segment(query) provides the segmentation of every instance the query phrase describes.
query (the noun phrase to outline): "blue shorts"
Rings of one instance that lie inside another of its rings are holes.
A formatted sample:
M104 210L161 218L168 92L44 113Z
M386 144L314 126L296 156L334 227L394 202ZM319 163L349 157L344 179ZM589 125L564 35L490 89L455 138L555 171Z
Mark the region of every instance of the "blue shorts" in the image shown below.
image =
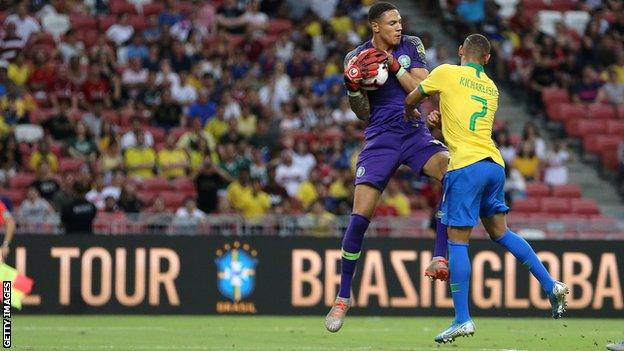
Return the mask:
M478 222L479 218L489 218L500 213L507 213L510 209L505 203L504 195L505 173L504 168L490 159L486 159L462 168L447 172L443 179L443 187L444 193L441 206L441 221L444 225L459 227L474 227Z

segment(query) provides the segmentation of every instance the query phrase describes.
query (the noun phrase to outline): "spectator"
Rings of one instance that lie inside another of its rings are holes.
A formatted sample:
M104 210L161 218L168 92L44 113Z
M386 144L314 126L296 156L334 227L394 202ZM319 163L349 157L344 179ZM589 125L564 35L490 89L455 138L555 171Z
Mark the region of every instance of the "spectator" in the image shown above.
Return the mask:
M103 193L104 185L104 181L102 176L97 175L93 182L92 188L85 194L85 199L94 204L98 210L102 210L105 205L105 197Z
M229 128L227 121L225 121L224 112L224 108L219 105L216 109L215 116L208 121L205 126L205 131L211 134L215 141L220 141L223 136L228 132Z
M103 124L102 111L103 107L101 103L97 103L93 105L91 110L90 110L82 116L82 121L88 129L88 132L95 137L98 138L102 135Z
M250 176L254 179L258 179L264 187L268 183L268 173L266 165L263 156L262 151L258 149L253 149L252 154L252 159L250 165Z
M70 204L74 199L74 193L73 186L74 188L75 179L72 174L68 174L62 178L60 188L54 194L51 200L51 203L55 210L60 213L64 207Z
M527 122L524 127L522 137L522 141L528 141L532 146L535 153L540 160L545 159L546 155L546 146L545 142L541 137L538 129L535 123L531 122Z
M74 128L71 122L68 117L68 104L65 102L61 102L57 110L56 114L42 123L44 129L50 132L51 136L56 140L61 141L67 141L75 136Z
M112 222L112 223L117 224L117 222L125 220L125 214L121 210L117 204L117 202L113 196L107 196L103 202L103 207L99 209L98 217L102 217L107 223L107 225ZM106 213L106 216L101 216Z
M180 121L182 113L182 109L180 105L173 100L170 92L166 90L162 92L162 100L154 112L153 119L157 126L167 129L174 128L180 126ZM201 93L200 98L201 100Z
M84 54L85 46L83 42L77 40L75 32L73 30L69 30L65 35L62 42L58 46L58 50L61 57L64 63L68 64L73 57L80 57Z
M311 170L310 177L306 180L302 182L299 186L296 197L301 203L304 209L308 210L315 201L319 198L319 194L317 190L317 185L321 183L321 178L319 172L316 170Z
M123 186L119 197L118 204L121 209L126 213L137 214L143 209L144 205L142 201L137 197L137 186L132 182L126 182Z
M42 222L55 213L52 207L45 199L41 198L40 194L36 187L30 186L28 190L26 199L22 202L18 211L18 217L19 217L25 220Z
M195 184L198 196L198 207L206 213L213 213L217 210L218 198L218 194L220 190L225 188L227 184L234 180L224 171L219 167L214 164L209 156L203 158L203 164L201 170L195 178Z
M469 29L473 32L480 27L481 23L485 20L485 0L461 0L458 5L456 10L459 17L462 22L467 25Z
M242 167L244 168L240 168L238 176L235 180L228 185L226 189L227 193L227 198L231 206L235 209L240 212L242 209L243 198L244 199L251 197L252 189L251 182L250 173L248 168Z
M37 101L45 101L49 98L48 93L52 90L56 77L54 62L48 59L46 52L42 50L38 50L35 54L33 71L28 80L28 87Z
M121 193L123 187L127 180L125 174L120 170L116 170L112 176L112 179L109 185L105 187L102 191L102 196L106 197L111 196L117 200L119 200Z
M189 84L188 77L188 71L180 71L180 84L171 86L171 93L174 100L181 105L187 107L189 106L197 100L197 93L196 88Z
M10 23L15 25L15 31L18 36L24 41L24 43L28 42L31 37L41 31L41 27L35 18L29 15L27 7L26 2L21 2L17 7L17 13L9 15L4 22L5 26Z
M11 22L5 22L5 31L1 41L0 42L0 59L9 61L13 61L21 52L23 56L23 51L27 41L22 38L16 31L16 27L15 23Z
M235 0L225 0L221 7L217 11L217 23L218 27L223 28L231 34L243 34L247 23L244 15L244 11L242 11L238 8Z
M77 87L81 88L81 93L84 93L82 86L84 82L86 82L89 73L86 66L81 64L80 57L74 56L69 59L68 72L68 77L71 82Z
M46 163L46 170L53 174L57 172L59 167L59 162L57 157L54 153L50 151L48 143L43 139L38 143L38 149L34 151L30 158L29 163L31 170L36 171L40 170L42 164Z
M81 100L83 109L89 110L91 105L95 103L103 103L105 107L109 107L112 105L111 100L109 86L108 82L101 77L101 72L99 67L95 65L89 67L89 72L87 80L81 85L81 92L84 98Z
M516 155L516 148L512 145L509 134L505 129L497 134L496 139L496 143L506 164L511 164Z
M572 98L574 102L581 103L592 103L596 101L601 84L598 80L596 72L589 66L583 68L581 81L572 88Z
M133 36L131 44L126 47L126 57L127 61L131 61L136 58L140 59L142 61L148 59L149 53L148 47L144 44L142 36L137 33Z
M93 227L92 225L97 213L96 207L91 203L85 199L86 188L82 183L76 182L73 187L72 200L71 202L63 207L61 211L61 221L65 228L66 234L93 234Z
M544 182L549 185L554 186L563 185L568 183L568 171L567 164L570 160L571 156L567 148L567 144L563 141L555 143L553 150L547 154L544 178Z
M215 115L217 108L217 104L209 100L208 92L204 89L199 91L198 100L189 106L187 115L187 119L199 119L202 126L206 125L207 121ZM192 123L187 122L187 126Z
M8 172L9 174L14 173L21 169L22 163L22 155L19 149L17 141L14 134L10 134L0 142L0 163L5 166L4 170L12 170ZM31 153L31 160L37 152ZM40 153L37 157L41 157ZM37 168L32 168L34 171ZM58 165L58 162L55 164Z
M506 177L504 188L505 196L505 200L507 204L512 204L515 200L525 198L526 196L526 182L522 174L515 168L509 164L505 169Z
M309 230L311 234L317 237L324 237L331 236L335 230L335 226L336 216L328 211L322 201L317 199L311 204L310 209L310 213L305 217L311 222Z
M263 191L260 182L256 179L251 179L251 192L244 191L240 194L239 203L236 203L236 207L239 211L243 218L255 224L260 223L260 220L267 214L271 207L271 201L269 195Z
M134 32L134 28L129 24L128 19L128 13L120 14L118 21L111 26L107 29L106 34L107 38L113 42L118 46L120 46L129 40L133 36Z
M268 183L263 189L269 196L271 200L271 203L273 207L279 206L288 198L288 194L285 188L280 184L276 180L276 169L272 167L268 169Z
M339 107L335 109L332 113L332 118L335 123L340 124L356 122L358 121L358 119L354 112L350 108L348 100L346 97L341 97Z
M92 138L88 135L88 131L83 123L78 123L76 129L76 136L69 141L68 147L68 152L72 157L77 158L81 160L86 163L95 162L97 157L97 147L95 143Z
M52 90L50 95L50 99L54 107L58 107L62 103L66 103L73 109L77 109L78 105L78 88L73 84L69 78L67 69L64 67L60 67L57 72L57 78L52 87Z
M138 132L136 137L137 141L137 145L129 148L125 151L124 160L124 164L129 176L139 178L141 179L154 177L154 171L156 164L156 152L146 143L144 134L142 132Z
M8 65L7 75L10 80L19 87L23 87L28 81L31 73L31 69L29 64L25 61L24 52L19 50L14 60Z
M408 217L411 213L411 209L410 202L407 196L401 191L398 183L395 179L391 179L385 192L384 193L384 198L383 202L389 206L394 207L399 216L404 217Z
M145 146L150 147L154 147L154 139L151 132L142 130L144 129L139 116L132 119L132 129L123 135L121 139L120 145L123 151L124 150L134 147L138 145L138 135L141 134L142 135Z
M618 106L624 105L624 82L620 82L618 78L618 72L614 69L608 69L608 74L609 80L599 89L597 98L595 103L606 102L613 105Z
M106 149L104 149L100 156L99 161L99 169L102 173L105 179L110 179L116 171L123 169L124 164L122 155L118 143L114 140L113 140Z
M310 172L316 165L316 160L313 154L309 152L309 146L307 141L303 139L296 140L295 151L292 155L292 159L295 166L301 168L305 172L306 176L310 174Z
M187 154L183 149L176 147L176 140L174 135L170 134L166 136L165 148L158 152L158 161L160 172L163 176L170 179L173 178L185 176L186 172L189 167L189 160Z
M127 97L133 100L137 98L141 90L144 88L148 78L148 69L141 67L141 60L139 57L135 57L130 59L130 63L129 67L124 70L122 76L121 80L123 88Z
M284 150L281 155L281 161L276 170L275 178L276 182L285 188L289 196L292 197L296 196L299 187L302 182L307 179L307 174L306 170L300 168L294 164L291 152L287 150Z
M513 162L513 167L517 169L523 176L527 181L539 181L540 170L539 166L540 162L539 158L536 156L534 148L532 144L527 141L525 141L521 144L519 152Z
M242 112L241 116L238 121L237 126L237 133L246 139L250 139L256 134L257 130L257 117L245 103L242 107Z
M196 200L192 197L188 197L184 202L184 206L177 209L175 216L177 218L188 219L201 222L205 221L207 217L206 213L205 213L197 207Z

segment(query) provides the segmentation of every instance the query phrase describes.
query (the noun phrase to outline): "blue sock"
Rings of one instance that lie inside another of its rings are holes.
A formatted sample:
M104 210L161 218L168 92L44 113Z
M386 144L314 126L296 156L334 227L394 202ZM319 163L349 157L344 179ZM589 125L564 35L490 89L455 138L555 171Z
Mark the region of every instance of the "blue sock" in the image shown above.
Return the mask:
M468 243L456 243L449 240L448 243L449 265L450 277L450 284L455 312L455 319L454 323L463 323L471 319L469 312L468 300L469 296L469 288L471 269L471 265L468 253Z
M436 218L436 233L434 251L433 257L442 257L447 258L447 240L448 242L447 226L441 222L440 218Z
M519 236L509 229L502 236L495 241L503 246L516 257L517 260L527 267L540 283L542 287L547 293L551 292L554 285L554 281L528 242L523 238Z
M342 249L341 272L341 278L339 296L345 298L349 298L350 296L352 281L356 266L361 253L362 245L364 234L370 223L370 220L358 214L352 214L343 239Z

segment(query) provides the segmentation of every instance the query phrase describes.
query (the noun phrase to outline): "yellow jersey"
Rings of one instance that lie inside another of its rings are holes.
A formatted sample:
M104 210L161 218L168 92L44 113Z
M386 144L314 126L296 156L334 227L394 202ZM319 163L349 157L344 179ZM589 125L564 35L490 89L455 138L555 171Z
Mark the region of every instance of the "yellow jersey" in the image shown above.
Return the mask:
M418 88L423 95L430 95L436 93L440 93L440 108L442 123L442 132L450 153L450 158L448 171L462 168L487 158L491 159L505 168L504 160L491 137L495 113L498 107L499 92L495 84L485 73L481 65L470 63L464 66L444 64L434 69L426 79L422 81Z

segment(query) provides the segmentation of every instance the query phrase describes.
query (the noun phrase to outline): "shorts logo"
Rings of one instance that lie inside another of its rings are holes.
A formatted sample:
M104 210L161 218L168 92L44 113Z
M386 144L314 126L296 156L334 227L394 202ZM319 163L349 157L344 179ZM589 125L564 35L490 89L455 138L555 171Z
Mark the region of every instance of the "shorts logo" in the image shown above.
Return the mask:
M409 68L410 64L411 64L411 60L409 56L405 54L401 55L400 55L398 59L399 64L405 69Z
M356 177L362 177L365 173L365 168L362 166L358 167L358 168L356 172Z

